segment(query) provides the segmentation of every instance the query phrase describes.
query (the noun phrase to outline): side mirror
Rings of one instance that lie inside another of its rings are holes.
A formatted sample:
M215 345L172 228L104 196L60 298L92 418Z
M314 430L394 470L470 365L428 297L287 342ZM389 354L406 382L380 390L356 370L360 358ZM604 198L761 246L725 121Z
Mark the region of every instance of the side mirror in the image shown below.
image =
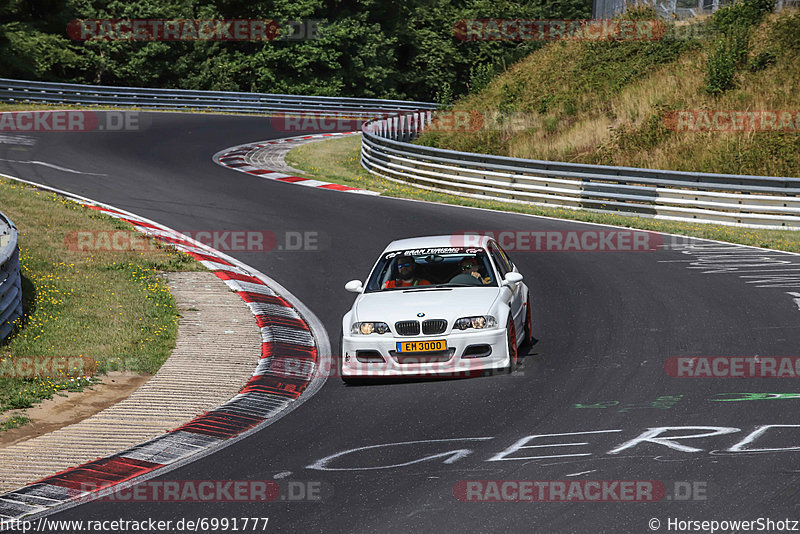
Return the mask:
M502 285L509 286L519 283L523 280L523 275L517 272L512 271L506 274Z
M361 280L351 280L343 287L349 292L362 294L364 289Z

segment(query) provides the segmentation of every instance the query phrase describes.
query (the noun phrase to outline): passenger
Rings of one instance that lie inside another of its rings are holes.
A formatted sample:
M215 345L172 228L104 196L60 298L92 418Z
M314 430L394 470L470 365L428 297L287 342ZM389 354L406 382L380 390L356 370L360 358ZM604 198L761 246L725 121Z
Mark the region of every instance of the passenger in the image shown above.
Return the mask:
M479 265L476 257L466 257L459 262L460 273L453 277L449 282L453 284L480 285L491 284L491 277L482 277L479 271Z
M431 285L430 281L416 277L417 264L412 256L402 256L397 258L397 264L398 278L393 280L389 280L384 284L384 288L409 287L421 285Z

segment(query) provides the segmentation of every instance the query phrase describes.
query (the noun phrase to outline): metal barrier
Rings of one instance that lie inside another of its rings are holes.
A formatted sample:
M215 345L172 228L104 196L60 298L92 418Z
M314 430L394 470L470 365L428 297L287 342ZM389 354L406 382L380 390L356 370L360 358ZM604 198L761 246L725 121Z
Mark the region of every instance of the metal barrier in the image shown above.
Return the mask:
M205 110L261 114L278 112L323 113L331 115L358 115L368 117L386 116L387 112L406 112L417 110L435 109L437 105L431 103L394 100L306 96L254 93L204 91L100 86L28 81L0 78L0 101L9 102L63 103L68 104L117 106L128 106L143 109L178 110Z
M22 292L19 259L18 232L12 221L0 212L0 340L4 340L9 334L13 328L14 322L22 316Z
M361 162L366 169L387 179L463 196L558 207L578 208L674 220L774 228L800 229L800 178L745 176L576 164L522 159L452 151L410 144L431 120L435 103L391 100L265 94L94 86L0 79L0 101L65 103L88 105L133 106L144 109L201 109L250 113L316 113L330 115L380 117L363 125Z
M412 184L418 187L469 197L554 207L564 207L672 220L747 226L763 228L800 229L800 177L770 177L717 174L578 164L524 159L444 150L410 143L432 119L432 112L426 111L371 121L363 125L361 164L369 171L390 180Z

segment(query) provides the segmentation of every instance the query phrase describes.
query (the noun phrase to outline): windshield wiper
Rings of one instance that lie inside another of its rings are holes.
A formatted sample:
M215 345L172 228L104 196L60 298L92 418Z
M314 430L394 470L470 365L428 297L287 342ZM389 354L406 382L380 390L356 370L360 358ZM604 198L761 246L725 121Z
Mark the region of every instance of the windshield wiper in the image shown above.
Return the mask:
M404 289L407 291L431 290L449 290L452 286L441 286L427 285L425 286L416 286Z

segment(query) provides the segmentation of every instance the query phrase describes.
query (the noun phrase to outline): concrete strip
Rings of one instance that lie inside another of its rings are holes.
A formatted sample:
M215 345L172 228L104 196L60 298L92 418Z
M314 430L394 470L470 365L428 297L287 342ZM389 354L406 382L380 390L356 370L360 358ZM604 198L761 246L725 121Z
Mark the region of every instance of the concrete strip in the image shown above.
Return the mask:
M82 463L110 455L153 438L192 420L195 416L214 408L236 395L251 376L260 358L261 334L248 306L222 281L210 272L167 273L168 284L182 316L179 322L176 347L170 357L155 375L128 398L82 421L47 434L0 449L0 493L7 492Z

